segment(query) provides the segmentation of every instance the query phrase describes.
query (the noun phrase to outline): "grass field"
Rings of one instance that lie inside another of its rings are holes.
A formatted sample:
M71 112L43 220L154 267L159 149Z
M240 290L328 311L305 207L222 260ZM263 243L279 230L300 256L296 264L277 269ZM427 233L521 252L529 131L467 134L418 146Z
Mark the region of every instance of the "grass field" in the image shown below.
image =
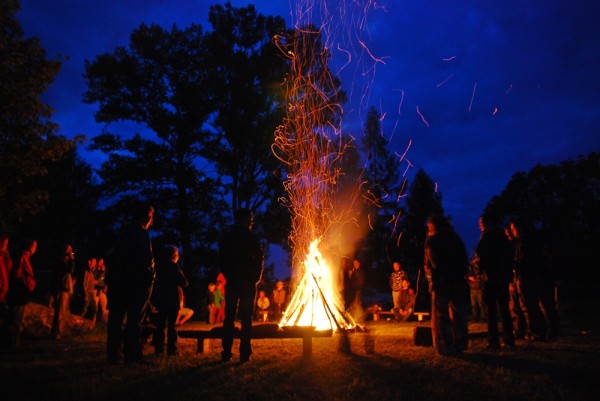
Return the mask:
M46 339L25 339L21 348L13 350L0 350L0 401L43 400L191 400L316 400L321 401L450 400L600 400L600 328L596 313L593 319L584 313L565 319L564 334L558 341L539 343L517 342L516 349L486 350L486 325L479 323L470 324L470 349L456 358L436 355L431 347L414 346L412 337L415 326L430 323L397 323L384 320L366 322L366 332L348 334L350 352L340 352L339 345L347 340L338 333L329 338L314 338L311 358L302 358L302 341L298 339L259 339L253 341L254 357L248 364L239 365L235 354L232 362L221 364L219 358L220 340L212 340L210 353L196 354L195 340L179 339L181 356L156 358L150 345L145 348L145 364L137 366L109 366L104 359L104 332L95 331L54 341Z

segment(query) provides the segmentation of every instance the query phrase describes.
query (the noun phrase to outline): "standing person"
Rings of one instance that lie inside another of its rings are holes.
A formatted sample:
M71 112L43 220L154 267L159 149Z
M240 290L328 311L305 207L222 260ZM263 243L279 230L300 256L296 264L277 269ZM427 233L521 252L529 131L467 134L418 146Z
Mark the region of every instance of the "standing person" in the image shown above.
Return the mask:
M273 313L273 321L279 321L281 318L286 305L287 299L287 294L284 288L284 281L277 281L276 286L272 293L273 303L272 311Z
M468 348L468 328L469 288L465 278L468 272L469 260L464 243L443 215L434 215L427 220L428 233L425 243L424 269L427 277L430 282L431 302L431 320L433 343L435 349L439 354L448 355L459 353Z
M517 287L520 297L521 304L528 326L528 338L533 341L545 341L547 333L547 325L542 311L539 304L541 300L542 282L542 276L544 268L544 253L542 244L536 232L532 230L528 230L524 222L517 219L513 219L510 224L511 231L515 239L515 270Z
M216 284L216 287L214 291L214 304L215 310L214 319L213 323L221 323L224 321L225 313L225 306L226 304L224 286L223 281L218 280Z
M152 206L146 205L135 211L135 221L125 227L118 236L113 254L107 264L106 276L108 308L109 312L107 328L107 359L110 365L118 363L121 345L122 341L125 363L135 363L141 361L142 356L141 332L155 276L154 261L150 237L148 231L153 221L154 210ZM123 331L123 324L126 316L128 318Z
M156 329L154 335L155 354L160 355L164 354L165 327L167 331L167 355L178 355L177 346L177 321L181 306L183 302L183 288L187 287L189 283L184 274L182 269L178 266L179 256L179 249L175 246L167 246L165 250L166 254L165 261L159 264L156 273L156 281L152 295L153 305L157 308L158 312L156 319Z
M393 270L390 275L389 284L392 291L393 309L394 315L397 320L400 320L399 307L400 307L399 300L399 295L402 288L402 280L408 277L403 269L402 271L400 262L395 261L397 262L393 262Z
M13 262L9 250L9 236L3 233L0 237L0 343L8 343L8 313L9 315L7 297L9 286L9 279L13 266Z
M31 262L31 258L35 253L37 249L37 242L31 239L27 241L18 266L12 269L9 278L9 288L7 298L10 306L9 321L10 347L18 347L20 344L20 336L23 329L23 322L25 306L28 303L30 295L35 288L36 283Z
M70 302L73 291L73 274L75 270L75 256L71 244L66 244L63 249L58 262L54 268L54 287L53 291L54 299L54 311L53 322L50 334L51 338L56 340L60 339L63 332L65 318L69 316L70 312Z
M227 281L227 298L223 331L221 361L226 362L231 360L234 331L234 322L237 312L239 312L241 323L240 346L240 362L244 363L250 360L252 352L251 343L253 310L257 284L261 278L264 258L258 236L251 231L253 223L253 215L249 209L244 208L238 210L235 214L235 223L220 239L218 259L220 268Z
M483 299L483 285L477 266L477 261L475 258L470 265L468 277L468 282L470 289L471 311L471 316L473 321L487 321L487 314L485 305Z
M95 284L95 303L97 314L100 318L101 326L105 326L107 321L107 304L106 289L105 276L106 270L103 258L98 258L96 268L93 272Z
M4 234L0 236L0 316L4 317L5 310L7 306L6 303L6 297L8 292L9 284L9 275L12 269L13 265L12 259L9 252L9 239L8 235ZM0 327L2 323L0 320Z
M362 321L363 315L362 300L363 288L364 290L365 274L364 269L361 268L361 263L359 259L355 258L353 261L353 267L350 274L350 285L352 297L351 296L352 301L350 307L352 316L358 321Z
M509 285L509 295L510 293L509 307L513 323L513 332L516 339L524 339L527 331L527 321L522 306L521 296L517 287L517 277L514 265L514 260L516 239L513 235L510 226L504 228L504 232L511 245L511 251L513 258L512 279Z
M215 293L216 287L215 283L210 283L208 284L206 297L207 298L208 312L208 323L210 324L214 324L215 322L216 312L217 312L215 304Z
M509 306L510 300L509 284L512 280L512 272L513 256L511 243L497 223L496 219L489 214L485 213L480 216L479 227L482 232L475 251L479 274L483 282L483 295L487 311L488 335L488 348L499 348L498 312L499 310L502 323L503 335L503 344L506 346L515 347L512 319Z
M558 311L558 283L554 263L550 254L546 250L545 254L546 268L541 278L541 290L540 299L543 310L547 320L548 325L547 340L557 340L560 334L560 319Z
M350 278L352 267L349 262L349 257L342 257L340 264L340 282L339 280L340 295L343 302L344 310L349 311L351 305L352 299L352 294L350 282Z
M83 286L82 286L84 298L84 303L81 315L84 319L91 311L91 317L94 325L97 313L97 303L96 292L97 280L94 273L97 268L97 259L94 257L89 257L86 268L83 275Z

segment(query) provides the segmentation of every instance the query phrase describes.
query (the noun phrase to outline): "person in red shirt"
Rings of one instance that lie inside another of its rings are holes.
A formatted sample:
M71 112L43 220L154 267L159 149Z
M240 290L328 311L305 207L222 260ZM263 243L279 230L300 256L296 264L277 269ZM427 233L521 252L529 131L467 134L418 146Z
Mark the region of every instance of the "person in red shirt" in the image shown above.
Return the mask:
M9 321L10 346L17 347L20 345L20 336L23 329L23 322L25 307L29 300L30 295L35 288L36 284L31 263L31 256L37 251L37 242L34 240L28 240L21 257L19 265L12 270L9 276L9 288L7 298L10 306Z

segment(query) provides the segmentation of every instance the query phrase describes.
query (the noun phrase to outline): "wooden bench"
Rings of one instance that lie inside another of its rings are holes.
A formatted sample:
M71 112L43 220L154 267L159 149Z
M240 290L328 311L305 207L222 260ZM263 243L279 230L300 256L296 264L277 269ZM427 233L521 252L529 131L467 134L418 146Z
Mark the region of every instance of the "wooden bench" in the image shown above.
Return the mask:
M423 317L426 316L430 316L430 313L428 312L419 311L417 312L413 312L413 314L417 316L417 320L420 322L423 321Z
M283 329L278 327L277 324L260 324L258 325L253 325L252 339L272 339L301 338L303 345L303 357L309 357L312 353L312 337L331 337L334 330L316 330L311 327L288 327ZM223 334L223 327L215 327L210 330L192 329L178 330L178 336L182 338L191 338L197 340L197 353L204 353L210 351L210 339L221 339ZM240 338L240 329L235 326L234 334L234 338Z
M373 318L374 321L380 320L381 316L390 316L394 317L394 313L391 311L378 310L372 312ZM423 317L425 316L429 316L430 314L429 312L417 311L418 312L413 312L413 315L417 316L417 320L420 322L423 321Z
M373 320L376 321L381 320L379 319L383 316L390 316L394 317L396 315L391 311L389 311L379 310L372 313L373 315Z

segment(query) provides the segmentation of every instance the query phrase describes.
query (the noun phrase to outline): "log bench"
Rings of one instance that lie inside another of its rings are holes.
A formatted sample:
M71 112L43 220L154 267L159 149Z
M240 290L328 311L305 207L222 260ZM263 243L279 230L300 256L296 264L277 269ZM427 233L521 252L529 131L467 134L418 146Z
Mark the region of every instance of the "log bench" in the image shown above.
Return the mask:
M274 339L301 338L303 345L303 357L309 357L312 353L312 337L331 337L334 330L315 330L314 327L302 327L298 326L282 328L279 328L277 324L260 324L258 325L253 325L252 335L252 339ZM210 339L221 339L223 334L223 329L221 325L220 327L215 327L209 330L195 329L183 329L178 330L178 336L182 338L189 338L197 340L197 353L204 353L210 351ZM234 338L240 338L240 329L236 326L234 330Z

